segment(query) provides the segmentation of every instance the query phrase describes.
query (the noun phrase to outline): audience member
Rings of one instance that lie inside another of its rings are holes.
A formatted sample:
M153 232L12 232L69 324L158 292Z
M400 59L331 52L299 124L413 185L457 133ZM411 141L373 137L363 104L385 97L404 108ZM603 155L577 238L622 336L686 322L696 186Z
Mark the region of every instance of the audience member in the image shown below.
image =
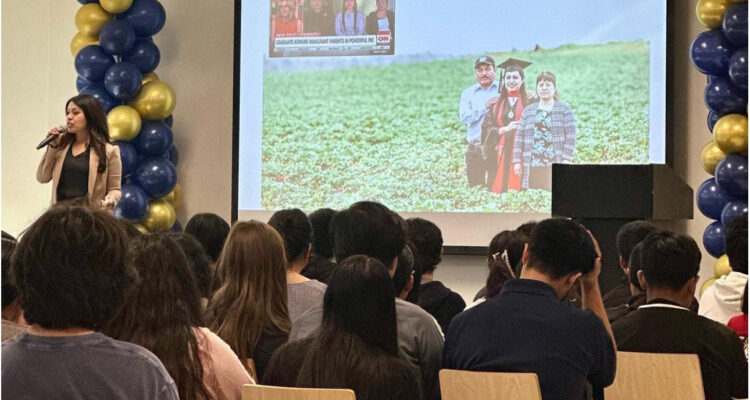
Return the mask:
M343 260L352 255L363 254L377 259L387 268L389 275L394 276L397 263L397 259L405 245L405 222L401 217L383 205L375 202L363 201L354 204L336 215L331 224L334 254L337 260ZM424 399L439 398L438 374L443 341L443 336L437 323L427 312L415 305L400 299L395 299L396 309L399 351L402 358L409 362L420 382ZM315 307L303 315L296 321L290 336L290 340L297 340L312 336L319 330L324 307Z
M647 302L636 311L618 320L613 327L619 351L659 353L696 353L699 358L706 400L738 398L746 398L748 370L742 344L736 334L724 325L692 313L687 308L692 301L699 277L701 253L693 238L664 231L657 231L647 236L643 241L642 256L642 269L638 274L639 281L646 291Z
M230 230L230 225L218 215L211 213L200 213L193 216L187 223L184 229L185 233L192 235L201 243L212 263L216 264Z
M333 260L332 240L330 234L330 224L337 211L329 208L321 208L312 213L308 217L313 229L312 252L307 267L302 271L302 275L310 279L314 279L324 283L327 283L336 266Z
M333 17L329 6L323 7L323 0L310 0L310 5L305 11L303 15L303 33L316 33L321 36L334 36L334 26Z
M286 279L287 285L289 316L293 326L295 320L306 311L313 307L322 305L326 285L316 280L310 280L300 273L306 266L310 257L312 236L312 227L306 215L299 209L280 210L273 214L268 223L272 227L280 234L284 242L287 265Z
M534 228L537 224L537 221L528 221L516 227L516 231L517 231L529 238Z
M423 261L422 281L420 289L419 305L435 318L443 331L447 331L450 321L467 306L459 294L452 291L441 282L434 280L434 272L441 260L443 249L443 240L441 231L433 222L420 218L411 218L406 221L407 226L408 240L415 244Z
M2 384L3 398L28 398L61 399L84 398L151 399L178 399L178 393L174 382L156 356L140 346L112 339L96 331L109 319L120 306L128 290L137 279L136 271L125 262L127 244L126 233L118 222L106 213L64 204L52 207L31 225L21 237L11 262L12 273L19 290L26 320L31 324L29 331L2 344Z
M543 399L579 399L585 396L588 381L600 395L602 388L612 383L615 372L615 351L610 329L602 303L598 281L601 265L598 245L582 226L570 220L555 218L539 222L532 233L522 258L524 265L520 278L506 282L500 294L458 315L453 321L447 334L442 364L443 368L477 371L516 372L532 372L537 374ZM575 309L561 301L580 277L582 284L584 310Z
M623 225L618 231L616 237L616 244L619 260L619 266L623 270L623 274L621 278L615 286L602 296L603 301L605 308L609 309L624 306L626 306L629 299L637 294L631 291L632 284L629 278L629 266L628 262L632 251L638 243L642 241L646 236L658 228L649 222L639 220L630 222Z
M483 301L499 293L504 282L520 275L520 268L516 272L515 267L522 264L521 260L524 248L528 238L527 236L517 230L515 231L505 230L494 236L490 243L487 264L489 272L486 285L475 295L474 302ZM488 287L492 287L490 290L488 294Z
M265 368L273 352L287 341L290 329L290 323L287 304L286 265L283 240L273 228L266 224L255 220L236 223L230 231L225 247L218 260L217 273L221 285L214 293L209 301L206 312L207 326L227 343L241 360L253 359L245 364L252 375L254 371L260 383L262 383Z
M100 330L111 337L140 345L153 352L162 362L177 386L180 399L241 399L241 386L253 382L241 363L230 347L202 324L202 309L197 284L185 254L178 243L165 234L153 233L134 239L130 242L126 260L138 273L140 281L126 298L124 304L110 321Z
M410 249L414 261L412 273L412 285L411 289L404 300L416 305L419 305L420 291L422 273L423 267L422 268L423 259L419 255L418 249L416 247L413 242L407 242L406 246Z
M646 302L646 293L640 285L637 277L638 271L642 270L642 246L639 242L631 251L629 260L627 264L627 270L631 296L624 305L607 308L606 311L610 323L613 323L623 317L633 312Z
M352 388L359 400L419 399L420 395L417 380L410 365L399 358L397 338L397 322L393 288L385 266L376 259L357 254L344 260L333 274L325 299L320 330L316 337L291 342L281 347L272 357L266 375L266 384L273 385L324 388Z
M213 273L210 267L210 261L204 249L194 236L181 232L173 232L168 234L169 237L178 243L185 254L189 265L196 281L200 297L206 300L210 297L213 284Z
M728 274L717 279L703 294L700 301L699 314L706 317L724 324L732 317L741 313L742 296L748 281L748 219L746 213L734 219L727 230L726 237L726 251L732 271Z
M10 277L10 260L17 244L16 239L4 231L2 231L2 296L2 341L4 342L18 334L25 331L28 327L23 316L23 310L18 295L18 289Z
M748 288L746 285L743 296L741 310L742 308L742 314L736 316L730 319L727 324L728 327L735 331L735 332L740 338L744 343L744 347L746 360L748 356L748 309L747 298Z
M394 294L400 299L405 300L413 286L414 278L413 274L414 272L414 256L409 246L407 244L404 248L399 256L398 255L397 265L392 279L393 281Z

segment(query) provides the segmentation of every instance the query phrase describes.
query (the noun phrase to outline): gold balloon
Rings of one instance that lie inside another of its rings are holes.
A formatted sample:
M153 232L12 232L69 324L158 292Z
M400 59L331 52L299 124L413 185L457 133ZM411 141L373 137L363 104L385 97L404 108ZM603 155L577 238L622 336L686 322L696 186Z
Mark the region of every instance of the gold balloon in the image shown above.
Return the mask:
M99 2L102 8L110 13L115 14L119 14L129 9L133 2L133 0L100 0Z
M703 169L710 174L713 175L717 164L727 155L721 151L713 140L707 144L703 147L701 154L701 161Z
M708 288L714 284L717 278L716 277L712 277L704 282L701 286L699 292L699 299Z
M737 153L746 153L748 149L748 118L741 114L729 114L720 118L716 123L713 130L714 139L719 149L726 154Z
M113 19L113 16L105 11L98 3L88 3L81 7L76 14L75 19L75 24L79 32L87 36L98 37L99 32L102 27Z
M140 113L142 119L151 120L157 120L164 119L171 115L176 103L176 96L174 90L166 83L162 81L151 81L142 86L137 95L132 99L130 104Z
M175 210L182 208L183 204L183 194L182 185L178 182L170 193L162 198L171 204L172 204Z
M72 38L71 42L70 47L72 55L74 56L84 47L90 45L98 45L99 41L98 37L94 36L87 36L80 32L79 32Z
M171 228L176 219L176 214L172 205L163 199L155 199L150 201L146 215L140 222L140 224L150 231L154 232L159 231L165 231Z
M148 229L146 229L143 225L139 224L134 224L134 225L136 229L143 234L147 234L149 233Z
M138 134L141 129L142 122L141 117L137 110L131 106L121 105L113 108L107 115L107 121L109 129L109 134L112 141L128 141L134 139Z
M701 24L702 24L710 29L715 29L721 27L723 17L729 6L728 0L699 0L696 6L696 15Z
M158 75L154 72L153 71L143 75L142 78L141 84L144 85L149 82L154 81L158 81L159 79Z
M722 276L727 275L732 271L731 265L730 267L728 256L725 254L719 257L715 263L714 270L714 277L718 278L718 277Z

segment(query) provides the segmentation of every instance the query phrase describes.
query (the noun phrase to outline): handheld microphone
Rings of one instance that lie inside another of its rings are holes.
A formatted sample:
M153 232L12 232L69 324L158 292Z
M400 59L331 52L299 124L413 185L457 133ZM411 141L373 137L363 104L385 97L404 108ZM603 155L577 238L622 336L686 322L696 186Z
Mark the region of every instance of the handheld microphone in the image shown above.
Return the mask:
M36 149L38 150L46 146L50 143L55 140L61 135L67 133L67 128L65 125L61 125L57 128L61 131L59 135L50 135L37 145Z

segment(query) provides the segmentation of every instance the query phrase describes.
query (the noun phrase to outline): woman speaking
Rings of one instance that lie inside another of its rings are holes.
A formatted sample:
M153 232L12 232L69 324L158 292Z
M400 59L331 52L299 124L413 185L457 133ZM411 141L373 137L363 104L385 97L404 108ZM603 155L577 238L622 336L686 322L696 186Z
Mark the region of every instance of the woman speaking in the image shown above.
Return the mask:
M41 183L53 182L52 203L85 197L89 200L91 205L96 208L111 210L120 199L121 167L119 148L110 144L106 115L99 101L92 96L83 94L71 98L66 104L66 129L55 127L50 129L48 136L58 136L54 141L50 142L37 170L36 178Z

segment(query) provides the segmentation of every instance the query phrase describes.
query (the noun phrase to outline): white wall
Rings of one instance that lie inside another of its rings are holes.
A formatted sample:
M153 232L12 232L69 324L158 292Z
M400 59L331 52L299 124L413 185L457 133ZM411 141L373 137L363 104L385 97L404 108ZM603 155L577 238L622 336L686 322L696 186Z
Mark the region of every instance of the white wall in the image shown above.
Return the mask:
M174 127L175 141L180 153L179 180L184 185L185 207L177 213L181 221L198 212L215 212L229 220L231 203L231 180L233 20L233 0L195 1L163 0L167 15L166 27L154 38L162 53L162 61L156 72L175 89L177 96ZM34 172L41 154L33 149L49 127L62 122L64 101L75 93L73 59L69 52L69 41L75 33L74 16L80 4L72 0L3 0L2 9L2 228L16 235L45 209L50 196L50 186L35 183ZM705 122L707 111L703 103L704 76L693 68L689 60L689 44L702 29L694 14L695 1L676 1L674 79L675 170L694 189L709 176L700 167L700 149L711 138ZM483 257L456 260L438 270L438 279L444 274L447 280L455 283L466 297L473 296L476 284L481 285ZM672 224L672 228L692 236L701 244L702 232L710 221L695 208L695 220ZM471 265L473 278L467 280L449 272L451 265ZM700 276L711 277L714 260L705 252Z

